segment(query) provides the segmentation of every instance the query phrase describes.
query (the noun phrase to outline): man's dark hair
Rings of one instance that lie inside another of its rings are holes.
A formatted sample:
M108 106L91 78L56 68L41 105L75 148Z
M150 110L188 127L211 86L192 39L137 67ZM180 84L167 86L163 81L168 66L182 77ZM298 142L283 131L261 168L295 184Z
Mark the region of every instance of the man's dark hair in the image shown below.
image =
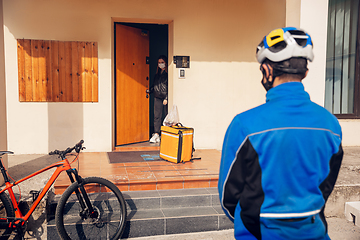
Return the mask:
M273 68L273 74L274 78L280 76L289 78L293 78L298 80L302 80L305 76L307 69L308 71L307 64L307 59L304 58L294 57L280 62L274 62L267 59L265 59L263 63L268 64Z

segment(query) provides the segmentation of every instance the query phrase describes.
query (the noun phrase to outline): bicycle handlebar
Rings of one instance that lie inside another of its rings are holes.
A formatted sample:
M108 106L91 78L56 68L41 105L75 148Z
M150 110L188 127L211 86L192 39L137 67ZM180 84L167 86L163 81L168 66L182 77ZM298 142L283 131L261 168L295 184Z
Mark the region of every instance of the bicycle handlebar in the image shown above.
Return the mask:
M65 150L62 151L56 150L49 152L49 155L58 155L62 158L66 158L64 157L69 153L70 153L74 150L78 153L82 150L86 148L81 145L84 143L84 140L80 140L75 146L71 148L69 147Z

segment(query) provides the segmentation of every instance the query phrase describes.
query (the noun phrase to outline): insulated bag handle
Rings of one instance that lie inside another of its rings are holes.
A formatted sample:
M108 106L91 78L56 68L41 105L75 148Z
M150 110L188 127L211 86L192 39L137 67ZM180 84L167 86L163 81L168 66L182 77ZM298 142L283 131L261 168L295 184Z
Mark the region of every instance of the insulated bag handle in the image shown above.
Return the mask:
M191 129L193 128L185 127L180 123L175 124L177 125L173 125L177 127L177 129L182 130L186 130Z

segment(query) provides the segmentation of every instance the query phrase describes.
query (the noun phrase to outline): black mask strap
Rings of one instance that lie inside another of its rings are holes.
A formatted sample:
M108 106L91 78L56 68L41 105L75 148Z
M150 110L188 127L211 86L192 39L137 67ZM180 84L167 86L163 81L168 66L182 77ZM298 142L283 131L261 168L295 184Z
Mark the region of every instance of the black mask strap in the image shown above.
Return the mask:
M272 74L270 70L269 65L267 64L262 64L261 66L260 64L260 69L263 75L263 77L261 81L262 84L266 91L270 90L273 86L274 77L272 77L272 81L269 80L269 79ZM267 68L269 74L267 75L266 71L263 67L263 65Z

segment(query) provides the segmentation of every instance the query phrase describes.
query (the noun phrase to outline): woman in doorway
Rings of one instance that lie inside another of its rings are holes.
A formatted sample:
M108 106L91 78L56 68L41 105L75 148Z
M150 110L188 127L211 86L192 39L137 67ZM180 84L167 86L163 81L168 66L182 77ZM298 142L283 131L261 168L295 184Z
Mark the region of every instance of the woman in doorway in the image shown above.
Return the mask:
M168 93L168 71L167 56L161 55L158 59L157 71L154 78L153 85L147 93L154 93L154 132L149 142L152 143L160 143L160 133L161 123L163 112L167 115Z

